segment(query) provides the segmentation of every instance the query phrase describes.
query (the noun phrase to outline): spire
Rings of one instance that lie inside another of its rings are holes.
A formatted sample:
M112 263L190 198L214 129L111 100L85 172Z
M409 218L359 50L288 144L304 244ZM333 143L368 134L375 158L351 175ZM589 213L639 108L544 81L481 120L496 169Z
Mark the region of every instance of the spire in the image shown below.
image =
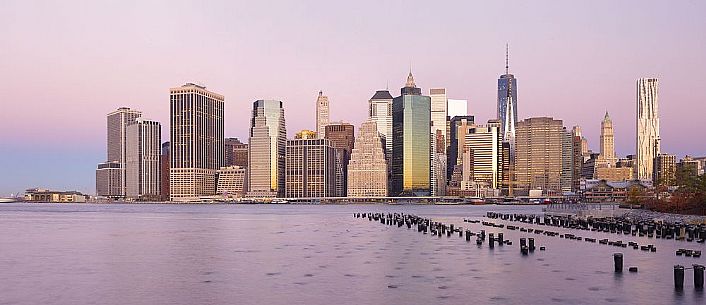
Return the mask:
M322 90L320 90L319 93L319 97L323 96L322 95Z
M416 84L415 84L413 76L411 70L410 70L405 87L414 88L416 88Z
M506 61L505 59L506 64L505 69L506 67L506 75L509 74L509 44L506 43Z
M604 120L610 120L610 118L607 110L604 117Z

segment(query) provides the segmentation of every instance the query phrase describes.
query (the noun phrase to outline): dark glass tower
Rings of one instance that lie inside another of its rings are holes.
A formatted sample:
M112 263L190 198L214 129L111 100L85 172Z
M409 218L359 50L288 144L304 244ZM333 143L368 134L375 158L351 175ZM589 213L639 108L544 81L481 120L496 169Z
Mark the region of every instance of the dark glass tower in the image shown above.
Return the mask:
M393 138L391 192L392 196L429 196L431 192L430 176L431 172L430 143L431 97L421 95L421 89L416 87L413 77L410 71L405 87L401 88L401 95L393 100L392 110L393 128Z

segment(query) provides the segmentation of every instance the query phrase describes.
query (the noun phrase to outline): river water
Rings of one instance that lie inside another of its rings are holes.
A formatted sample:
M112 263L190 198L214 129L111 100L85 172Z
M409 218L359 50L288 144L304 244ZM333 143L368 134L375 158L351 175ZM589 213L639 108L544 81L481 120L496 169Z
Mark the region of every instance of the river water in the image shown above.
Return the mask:
M555 228L550 229L586 237L618 239L656 245L656 253L571 240L464 223L463 218L483 219L486 211L510 213L542 213L539 206L434 206L412 205L398 206L376 205L154 205L26 204L0 204L0 304L470 304L706 304L703 292L694 289L692 271L687 269L683 291L675 291L672 276L673 265L704 264L703 258L677 257L673 252L679 248L705 250L703 244ZM502 232L513 244L489 249L487 243L480 247L457 236L441 238L353 217L353 212L408 212L477 231ZM537 245L548 249L521 256L518 245L520 237L535 237ZM625 273L613 273L613 252L625 253ZM639 273L627 273L628 266L638 266Z

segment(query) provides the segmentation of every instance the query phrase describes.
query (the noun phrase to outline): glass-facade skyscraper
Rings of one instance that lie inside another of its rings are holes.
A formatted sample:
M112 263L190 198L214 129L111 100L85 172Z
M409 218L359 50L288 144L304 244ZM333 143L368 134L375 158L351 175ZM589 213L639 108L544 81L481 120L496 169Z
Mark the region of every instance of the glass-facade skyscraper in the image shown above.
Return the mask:
M257 100L253 104L249 144L248 196L259 197L269 197L284 196L285 182L284 176L285 166L286 132L283 102L275 100Z
M428 196L431 192L430 176L431 160L430 155L431 97L421 95L421 89L416 87L413 77L410 71L405 87L401 88L401 95L394 98L392 107L393 127L393 146L391 195L396 196Z
M501 133L503 137L503 141L510 143L510 159L514 161L515 149L515 141L516 125L518 121L517 112L517 81L514 76L515 75L509 73L509 68L508 55L506 52L506 69L505 74L500 76L498 80L497 113L497 117L501 124Z

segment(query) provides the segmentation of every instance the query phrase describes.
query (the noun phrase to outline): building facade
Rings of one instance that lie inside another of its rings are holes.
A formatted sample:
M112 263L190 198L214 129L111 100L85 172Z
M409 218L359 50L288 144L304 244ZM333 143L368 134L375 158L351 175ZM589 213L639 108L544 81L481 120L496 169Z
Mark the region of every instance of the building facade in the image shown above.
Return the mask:
M468 105L467 107L468 102L467 100L459 99L449 99L451 98L447 99L447 118L452 118L458 116L467 116L468 114Z
M120 176L119 181L120 185L116 186L112 185L99 185L97 180L97 193L104 193L100 196L104 196L116 199L120 199L125 198L126 192L126 161L127 155L126 151L127 135L127 126L134 123L136 119L141 116L141 112L125 107L121 107L107 115L107 161L101 164L105 170L105 164L108 163L117 162L121 165L118 169L112 168ZM111 191L107 195L104 192L106 189ZM98 192L99 187L102 191ZM96 174L98 177L98 168Z
M323 95L322 91L320 91L317 98L316 113L316 132L319 137L323 138L325 132L325 128L329 123L330 118L329 107L329 101L328 97Z
M216 172L224 163L224 96L210 91L203 86L189 83L182 86L170 89L170 197L171 201L198 201L200 196L209 196L216 194Z
M382 136L378 131L375 121L369 120L362 123L351 154L351 158L348 166L347 193L348 197L383 197L388 196L388 174L384 143Z
M573 157L574 153L573 138L573 132L564 127L562 131L562 160L561 185L561 192L571 192L573 188L574 168Z
M617 160L614 147L614 134L613 123L607 111L601 124L600 147L600 153L599 157L597 161L597 168L606 167L614 167Z
M447 177L447 165L446 146L448 134L447 122L448 106L448 101L445 88L432 88L428 91L431 103L431 126L430 131L432 148L430 157L431 167L431 195L436 196L441 196L445 195L445 189Z
M232 166L238 166L244 168L248 167L248 144L242 142L237 138L226 138L224 141L224 152L225 160L224 165L225 167Z
M637 145L636 152L636 159L634 168L635 174L635 178L641 180L653 180L654 168L654 159L660 154L660 133L658 103L658 80L655 78L642 78L637 81L637 114L636 141Z
M156 201L161 199L161 178L162 178L160 161L161 155L161 126L159 122L138 118L135 122L127 127L127 143L126 148L127 152L126 173L126 197L130 199L139 200L149 200Z
M271 197L284 196L285 186L285 168L286 132L283 102L274 100L258 100L253 103L249 145L248 190L248 196L255 197Z
M328 139L296 139L287 141L286 151L285 196L289 198L333 197L335 195L336 179L335 174L336 150Z
M163 143L162 144L161 148L160 165L161 169L160 170L161 179L160 180L160 193L161 191L160 200L163 201L169 201L170 199L169 182L170 164L169 160L170 156L170 142L168 141Z
M464 151L467 156L462 160L463 176L464 178L461 189L466 191L469 187L484 189L493 189L500 190L502 187L502 165L503 161L502 148L502 135L500 131L500 120L489 120L487 125L474 125L468 128L468 131L465 136L464 147Z
M354 125L347 123L341 122L339 123L331 123L325 127L325 138L331 141L331 145L336 149L336 160L335 171L336 175L335 188L336 190L334 196L345 197L347 189L347 170L350 156L355 144L355 136Z
M121 192L123 175L124 171L120 162L118 161L99 163L96 170L96 192L97 196L108 197L108 198L117 199L123 198L124 196Z
M421 95L421 89L417 87L410 71L405 87L401 88L401 95L393 99L393 153L392 160L391 193L395 196L429 196L431 192L430 175L431 171L430 156L431 146L430 142L431 102L430 97Z
M451 118L449 124L449 139L450 139L447 151L447 180L452 181L451 177L454 171L456 170L460 171L460 167L462 164L463 156L463 152L465 149L465 144L466 136L469 132L469 129L475 126L474 116L456 116Z
M389 91L385 90L378 90L371 98L369 101L369 119L375 122L377 127L377 131L385 142L385 153L388 164L388 170L390 167L392 156L392 149L393 145L392 138L392 108L393 98Z
M541 189L545 194L556 194L561 192L561 183L563 144L563 135L564 131L563 122L549 117L527 118L517 124L517 148L515 174L517 195L528 194L529 190Z
M233 166L221 167L217 172L217 194L227 197L243 197L246 189L246 168L234 165Z
M654 161L654 177L652 181L654 186L672 186L676 185L676 156L672 154L665 154L661 153L657 155Z

